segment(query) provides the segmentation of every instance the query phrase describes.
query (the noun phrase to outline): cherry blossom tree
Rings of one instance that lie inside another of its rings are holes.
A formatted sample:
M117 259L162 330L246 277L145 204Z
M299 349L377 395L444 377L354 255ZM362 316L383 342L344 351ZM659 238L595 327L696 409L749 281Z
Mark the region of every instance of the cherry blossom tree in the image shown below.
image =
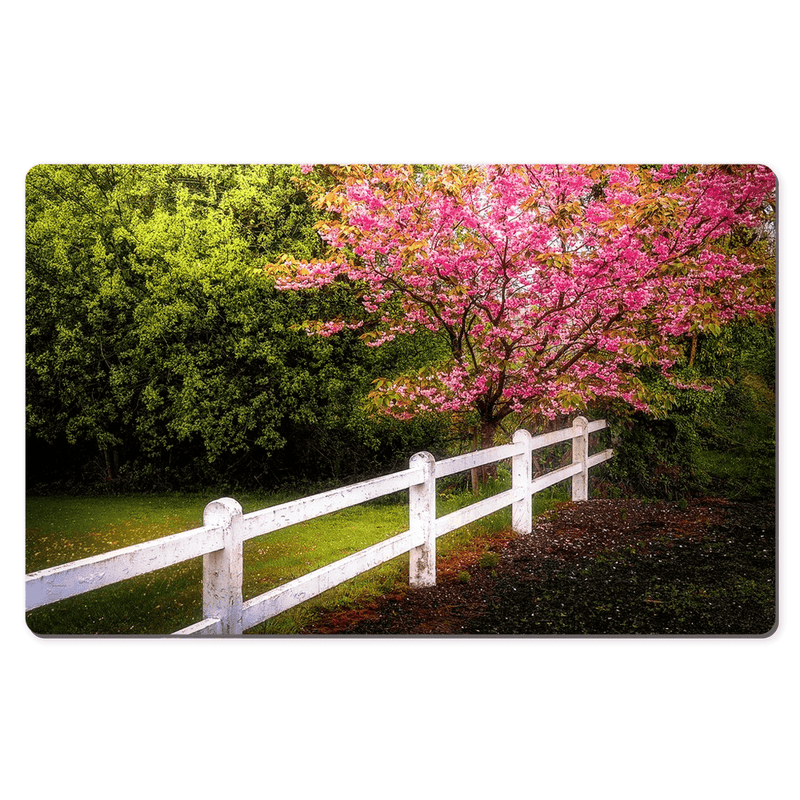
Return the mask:
M692 387L680 380L688 336L716 332L733 319L768 316L774 308L774 274L763 248L732 246L734 232L749 231L751 240L770 236L769 212L774 209L775 175L764 166L676 166L530 165L413 167L374 165L303 168L319 209L327 213L318 230L332 249L330 258L311 262L286 260L265 267L282 290L316 289L341 279L351 282L365 311L360 319L310 320L307 330L327 337L346 327L361 329L365 343L377 347L392 339L426 329L444 338L446 357L420 371L379 380L371 397L376 408L401 419L426 411L471 415L478 425L480 446L492 446L497 427L509 415L541 421L615 401L636 409L662 414L670 394L641 379L644 368L673 390Z

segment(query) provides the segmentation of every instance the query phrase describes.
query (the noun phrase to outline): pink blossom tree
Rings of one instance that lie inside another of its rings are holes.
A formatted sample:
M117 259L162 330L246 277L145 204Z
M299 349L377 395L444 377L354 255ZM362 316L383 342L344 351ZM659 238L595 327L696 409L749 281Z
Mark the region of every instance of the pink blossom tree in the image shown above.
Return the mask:
M659 372L668 386L687 388L675 375L686 361L686 339L700 332L716 333L731 320L772 314L775 296L770 263L751 248L732 248L731 233L745 229L764 233L767 208L774 203L775 177L767 167L527 165L419 168L399 166L304 167L318 208L327 213L318 230L332 249L328 260L301 263L288 260L267 267L281 289L304 290L347 279L358 293L365 313L361 318L310 321L308 330L327 337L346 327L362 329L364 342L376 347L396 337L425 329L445 338L447 357L423 370L378 381L371 396L375 407L400 419L425 411L471 415L477 422L481 447L491 446L499 423L510 414L540 422L614 400L633 408L658 413L669 400L640 379L643 366Z

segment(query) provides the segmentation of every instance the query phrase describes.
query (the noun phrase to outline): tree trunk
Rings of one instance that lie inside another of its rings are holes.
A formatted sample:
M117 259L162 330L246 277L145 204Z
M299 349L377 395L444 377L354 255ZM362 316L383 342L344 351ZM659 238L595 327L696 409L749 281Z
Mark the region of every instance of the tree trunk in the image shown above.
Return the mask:
M697 349L698 339L698 335L696 332L691 335L691 348L689 360L689 368L693 367L696 355Z
M498 424L497 422L481 421L480 425L474 429L474 450L482 450L494 447L494 440ZM483 485L489 480L497 477L497 464L489 464L471 469L471 486L473 493L478 493Z

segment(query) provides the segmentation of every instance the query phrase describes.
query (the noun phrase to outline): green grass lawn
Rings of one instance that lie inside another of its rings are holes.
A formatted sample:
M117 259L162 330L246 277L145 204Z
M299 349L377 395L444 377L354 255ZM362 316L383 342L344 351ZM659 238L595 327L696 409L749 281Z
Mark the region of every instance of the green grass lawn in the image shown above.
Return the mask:
M182 494L104 497L49 496L28 498L26 512L26 572L32 572L200 526L204 507L213 497ZM29 629L39 634L169 634L202 619L202 558L198 558L27 612ZM408 529L408 504L402 494L347 509L250 540L244 544L244 596L246 600ZM250 633L293 633L321 607L350 606L369 597L389 591L397 581L408 581L408 555L401 556L253 628ZM437 553L444 555L475 537L510 525L510 509L506 509L438 540ZM443 482L438 503L440 516L477 499L468 492L452 490ZM292 499L284 496L247 494L236 497L246 513ZM490 494L509 488L506 474L485 493Z
M26 573L201 526L203 507L211 498L179 494L171 495L107 497L29 497L26 516ZM202 619L202 557L191 560L28 612L28 625L35 633L80 634L166 634ZM395 505L357 506L244 542L245 577L244 600L407 529L407 508ZM287 500L283 498L249 495L237 497L245 513Z

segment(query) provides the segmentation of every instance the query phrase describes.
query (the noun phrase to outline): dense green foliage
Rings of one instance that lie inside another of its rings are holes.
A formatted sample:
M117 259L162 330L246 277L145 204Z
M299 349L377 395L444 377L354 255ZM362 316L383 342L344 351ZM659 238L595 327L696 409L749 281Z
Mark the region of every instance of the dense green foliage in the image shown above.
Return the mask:
M607 481L615 487L617 496L638 496L654 498L677 499L693 495L713 494L733 499L754 500L774 497L776 476L776 420L775 329L769 322L761 324L737 324L726 327L716 336L702 337L697 345L695 363L686 369L687 377L706 382L713 390L706 392L682 391L667 415L659 420L642 414L612 418L611 442L615 450L615 458L604 467Z
M708 391L665 392L662 413L655 416L618 414L612 409L608 415L612 423L612 439L616 458L604 469L619 495L671 499L710 494L741 500L758 500L776 497L776 329L774 316L741 320L722 326L711 326L703 333L699 325L685 341L685 356L678 374L685 383L707 385ZM777 210L774 196L762 210L762 224L755 228L735 227L719 241L719 250L766 267L753 273L753 290L775 302L777 241L775 225ZM641 375L651 389L664 391L665 385L657 374Z
M287 166L40 166L29 171L27 184L27 417L29 485L126 489L181 488L214 484L265 486L301 480L329 480L382 468L437 439L440 428L427 419L410 426L366 418L361 409L372 380L400 361L418 357L405 342L378 357L353 334L327 339L309 336L298 327L309 316L354 302L345 285L314 293L279 293L255 266L286 253L305 258L321 255L322 244L313 227L316 216L294 181L298 169Z
M279 293L260 267L286 254L305 261L326 255L315 226L319 218L299 183L297 166L163 165L46 165L33 168L27 178L26 274L27 278L27 462L29 490L131 490L267 488L306 483L330 483L403 467L411 453L424 449L443 454L447 435L464 438L461 447L471 447L468 428L450 431L448 418L430 416L402 422L374 415L375 381L419 370L436 361L443 340L432 332L403 337L374 350L358 336L376 325L362 309L356 287L341 280L321 289ZM598 468L596 485L606 494L675 498L712 492L734 497L759 497L774 491L775 443L775 334L772 320L733 325L687 338L683 380L708 383L713 392L669 390L656 370L642 369L640 377L664 404L655 418L610 404L585 409L590 417L606 417L612 428L597 445L615 447L616 459ZM764 262L774 261L774 239L762 231L734 231L723 246ZM308 336L302 323L338 315L363 318L362 330L344 330L331 337ZM518 422L512 414L502 435L509 436ZM562 453L540 455L558 461ZM775 281L772 268L762 280Z

